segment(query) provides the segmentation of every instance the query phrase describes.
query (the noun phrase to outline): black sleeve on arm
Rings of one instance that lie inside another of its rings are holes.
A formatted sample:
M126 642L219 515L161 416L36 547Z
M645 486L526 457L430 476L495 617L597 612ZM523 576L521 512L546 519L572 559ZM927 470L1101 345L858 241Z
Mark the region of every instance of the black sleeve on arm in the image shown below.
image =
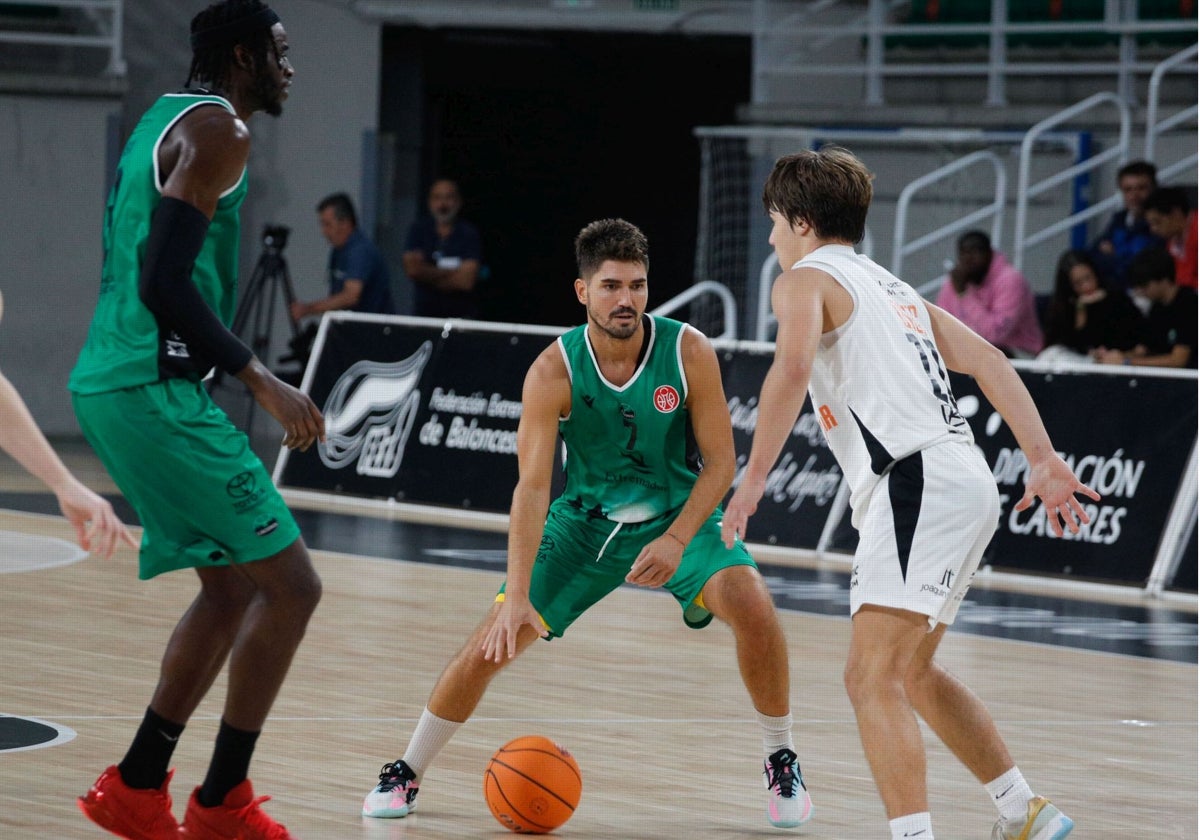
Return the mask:
M254 354L219 319L202 297L191 278L193 266L203 247L209 224L208 218L196 207L179 199L163 197L153 215L139 281L139 297L161 325L175 331L188 346L190 352L206 368L211 364L230 374L238 374L250 361Z

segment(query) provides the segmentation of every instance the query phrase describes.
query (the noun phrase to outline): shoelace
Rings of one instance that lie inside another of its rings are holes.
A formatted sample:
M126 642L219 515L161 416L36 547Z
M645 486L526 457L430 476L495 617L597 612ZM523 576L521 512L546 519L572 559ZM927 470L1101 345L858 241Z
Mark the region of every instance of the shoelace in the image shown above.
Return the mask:
M279 823L261 810L260 806L272 797L264 795L256 798L246 805L240 808L234 809L245 823L255 829L262 832L262 836L268 840L291 840L291 836L283 825Z
M768 789L778 789L780 795L785 798L790 798L796 795L796 790L798 779L791 764L777 764L773 761L769 764L768 777Z
M380 792L389 792L414 778L409 771L398 762L384 764L379 776L380 780L379 788Z

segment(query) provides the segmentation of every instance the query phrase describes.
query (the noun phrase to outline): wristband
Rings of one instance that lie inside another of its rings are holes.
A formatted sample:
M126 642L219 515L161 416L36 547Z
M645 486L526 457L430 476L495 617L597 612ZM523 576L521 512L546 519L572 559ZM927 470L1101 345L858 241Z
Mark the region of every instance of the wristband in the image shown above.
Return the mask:
M681 546L686 548L686 543L668 530L665 535L671 538L680 544Z

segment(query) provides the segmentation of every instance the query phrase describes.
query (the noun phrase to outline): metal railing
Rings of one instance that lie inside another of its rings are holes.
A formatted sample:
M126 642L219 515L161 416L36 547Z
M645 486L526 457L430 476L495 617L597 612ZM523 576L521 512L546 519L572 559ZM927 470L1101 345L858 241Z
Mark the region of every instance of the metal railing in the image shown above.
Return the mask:
M10 4L30 7L37 6L52 9L80 9L95 31L91 33L77 32L53 32L39 31L35 28L23 29L0 29L0 43L26 44L107 49L109 57L104 73L115 76L123 76L127 69L122 50L124 21L123 14L123 0L21 0L20 4Z
M1001 240L1006 197L1007 178L1004 164L996 153L988 150L979 150L941 167L909 183L902 191L898 199L894 227L892 260L890 270L896 277L903 277L903 261L906 256L973 226L981 220L991 218L991 241L998 244ZM991 164L995 178L993 202L943 226L910 241L905 240L909 206L915 193L922 189L964 169L985 162Z
M823 24L811 13L801 23L793 13L772 16L772 6L789 7L769 0L755 0L755 40L763 46L756 49L755 85L762 86L772 77L810 80L817 76L858 77L863 80L865 105L885 105L884 80L890 78L986 77L985 105L1007 105L1007 79L1017 76L1062 76L1112 75L1120 99L1132 104L1137 74L1151 73L1156 63L1139 60L1139 37L1149 34L1168 35L1197 32L1195 19L1139 19L1137 0L1106 0L1103 20L1010 22L1008 0L991 0L990 20L971 23L890 23L894 0L868 0L866 16L835 24ZM1100 35L1116 39L1117 48L1115 58L1065 61L1013 60L1009 38L1024 36L1043 37L1047 35L1075 36ZM987 60L980 61L888 62L887 38L973 35L987 37ZM844 39L856 45L845 53L856 58L845 62L813 61L810 51L831 40ZM770 57L769 45L773 38L790 45L785 61ZM836 4L825 2L814 7L823 12ZM754 102L765 102L769 98L756 91Z
M651 314L670 315L697 298L706 294L715 294L722 303L723 327L722 332L710 338L737 340L736 313L736 301L729 289L719 282L709 280L697 283L666 301L653 310Z
M1195 75L1197 68L1195 60L1199 46L1194 44L1162 61L1153 71L1149 82L1146 111L1146 131L1143 157L1147 160L1155 161L1157 136L1190 122L1194 129L1198 111L1197 105L1192 105L1160 120L1158 116L1160 105L1160 89L1163 77L1169 72L1185 71ZM1199 157L1195 152L1178 161L1158 168L1158 178L1164 182L1181 173L1196 166Z
M1093 95L1036 124L1027 132L1021 145L1013 249L1013 264L1019 270L1023 269L1025 254L1031 247L1056 235L1083 221L1115 209L1119 194L1070 215L1027 236L1026 231L1030 199L1083 173L1098 169L1110 161L1126 161L1129 156L1131 125L1130 106L1117 94L1105 92ZM1083 161L1049 176L1034 184L1030 183L1034 147L1042 135L1059 125L1069 122L1086 112L1105 105L1116 107L1120 122L1119 136L1116 145Z

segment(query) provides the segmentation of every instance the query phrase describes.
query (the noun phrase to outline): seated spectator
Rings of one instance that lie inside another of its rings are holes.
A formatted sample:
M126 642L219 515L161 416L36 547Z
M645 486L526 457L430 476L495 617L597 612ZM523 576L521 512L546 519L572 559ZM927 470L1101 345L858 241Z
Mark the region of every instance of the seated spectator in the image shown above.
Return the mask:
M1034 297L1025 278L1000 252L993 250L989 237L981 231L969 231L960 237L957 244L957 259L937 297L936 304L957 318L976 333L1011 357L1030 358L1042 349L1043 339L1035 308Z
M1125 292L1109 287L1104 281L1091 253L1080 250L1069 250L1062 255L1057 266L1054 293L1047 309L1045 340L1047 347L1038 358L1063 358L1064 351L1075 353L1080 361L1090 360L1090 352L1097 348L1128 351L1136 346L1142 333L1143 317Z
M1176 270L1175 278L1178 285L1197 289L1197 213L1191 206L1187 190L1177 187L1163 187L1156 190L1147 198L1144 209L1147 222L1152 232L1163 240L1175 262Z
M1127 289L1129 285L1127 276L1128 264L1134 255L1148 247L1163 244L1161 240L1151 232L1144 215L1144 204L1149 195L1157 188L1156 167L1151 163L1144 161L1133 161L1120 168L1117 175L1117 185L1124 202L1124 208L1115 212L1092 245L1091 250L1101 275L1107 277L1119 290Z
M1139 253L1130 264L1130 279L1136 292L1151 301L1141 344L1128 352L1114 349L1100 348L1092 352L1097 361L1109 364L1186 368L1197 369L1197 292L1193 289L1177 285L1175 277L1175 260L1165 248L1153 248Z
M457 183L448 179L439 179L432 184L428 198L429 216L414 221L408 233L403 261L405 271L414 284L414 314L419 316L473 318L479 317L479 301L476 288L482 265L482 248L480 234L473 224L458 215L463 204Z
M396 310L393 300L390 277L385 260L374 244L358 229L356 215L352 201L344 192L325 197L317 206L319 228L331 247L328 260L328 297L309 302L293 301L290 306L291 317L295 320L329 311L340 310L380 314L394 314Z

